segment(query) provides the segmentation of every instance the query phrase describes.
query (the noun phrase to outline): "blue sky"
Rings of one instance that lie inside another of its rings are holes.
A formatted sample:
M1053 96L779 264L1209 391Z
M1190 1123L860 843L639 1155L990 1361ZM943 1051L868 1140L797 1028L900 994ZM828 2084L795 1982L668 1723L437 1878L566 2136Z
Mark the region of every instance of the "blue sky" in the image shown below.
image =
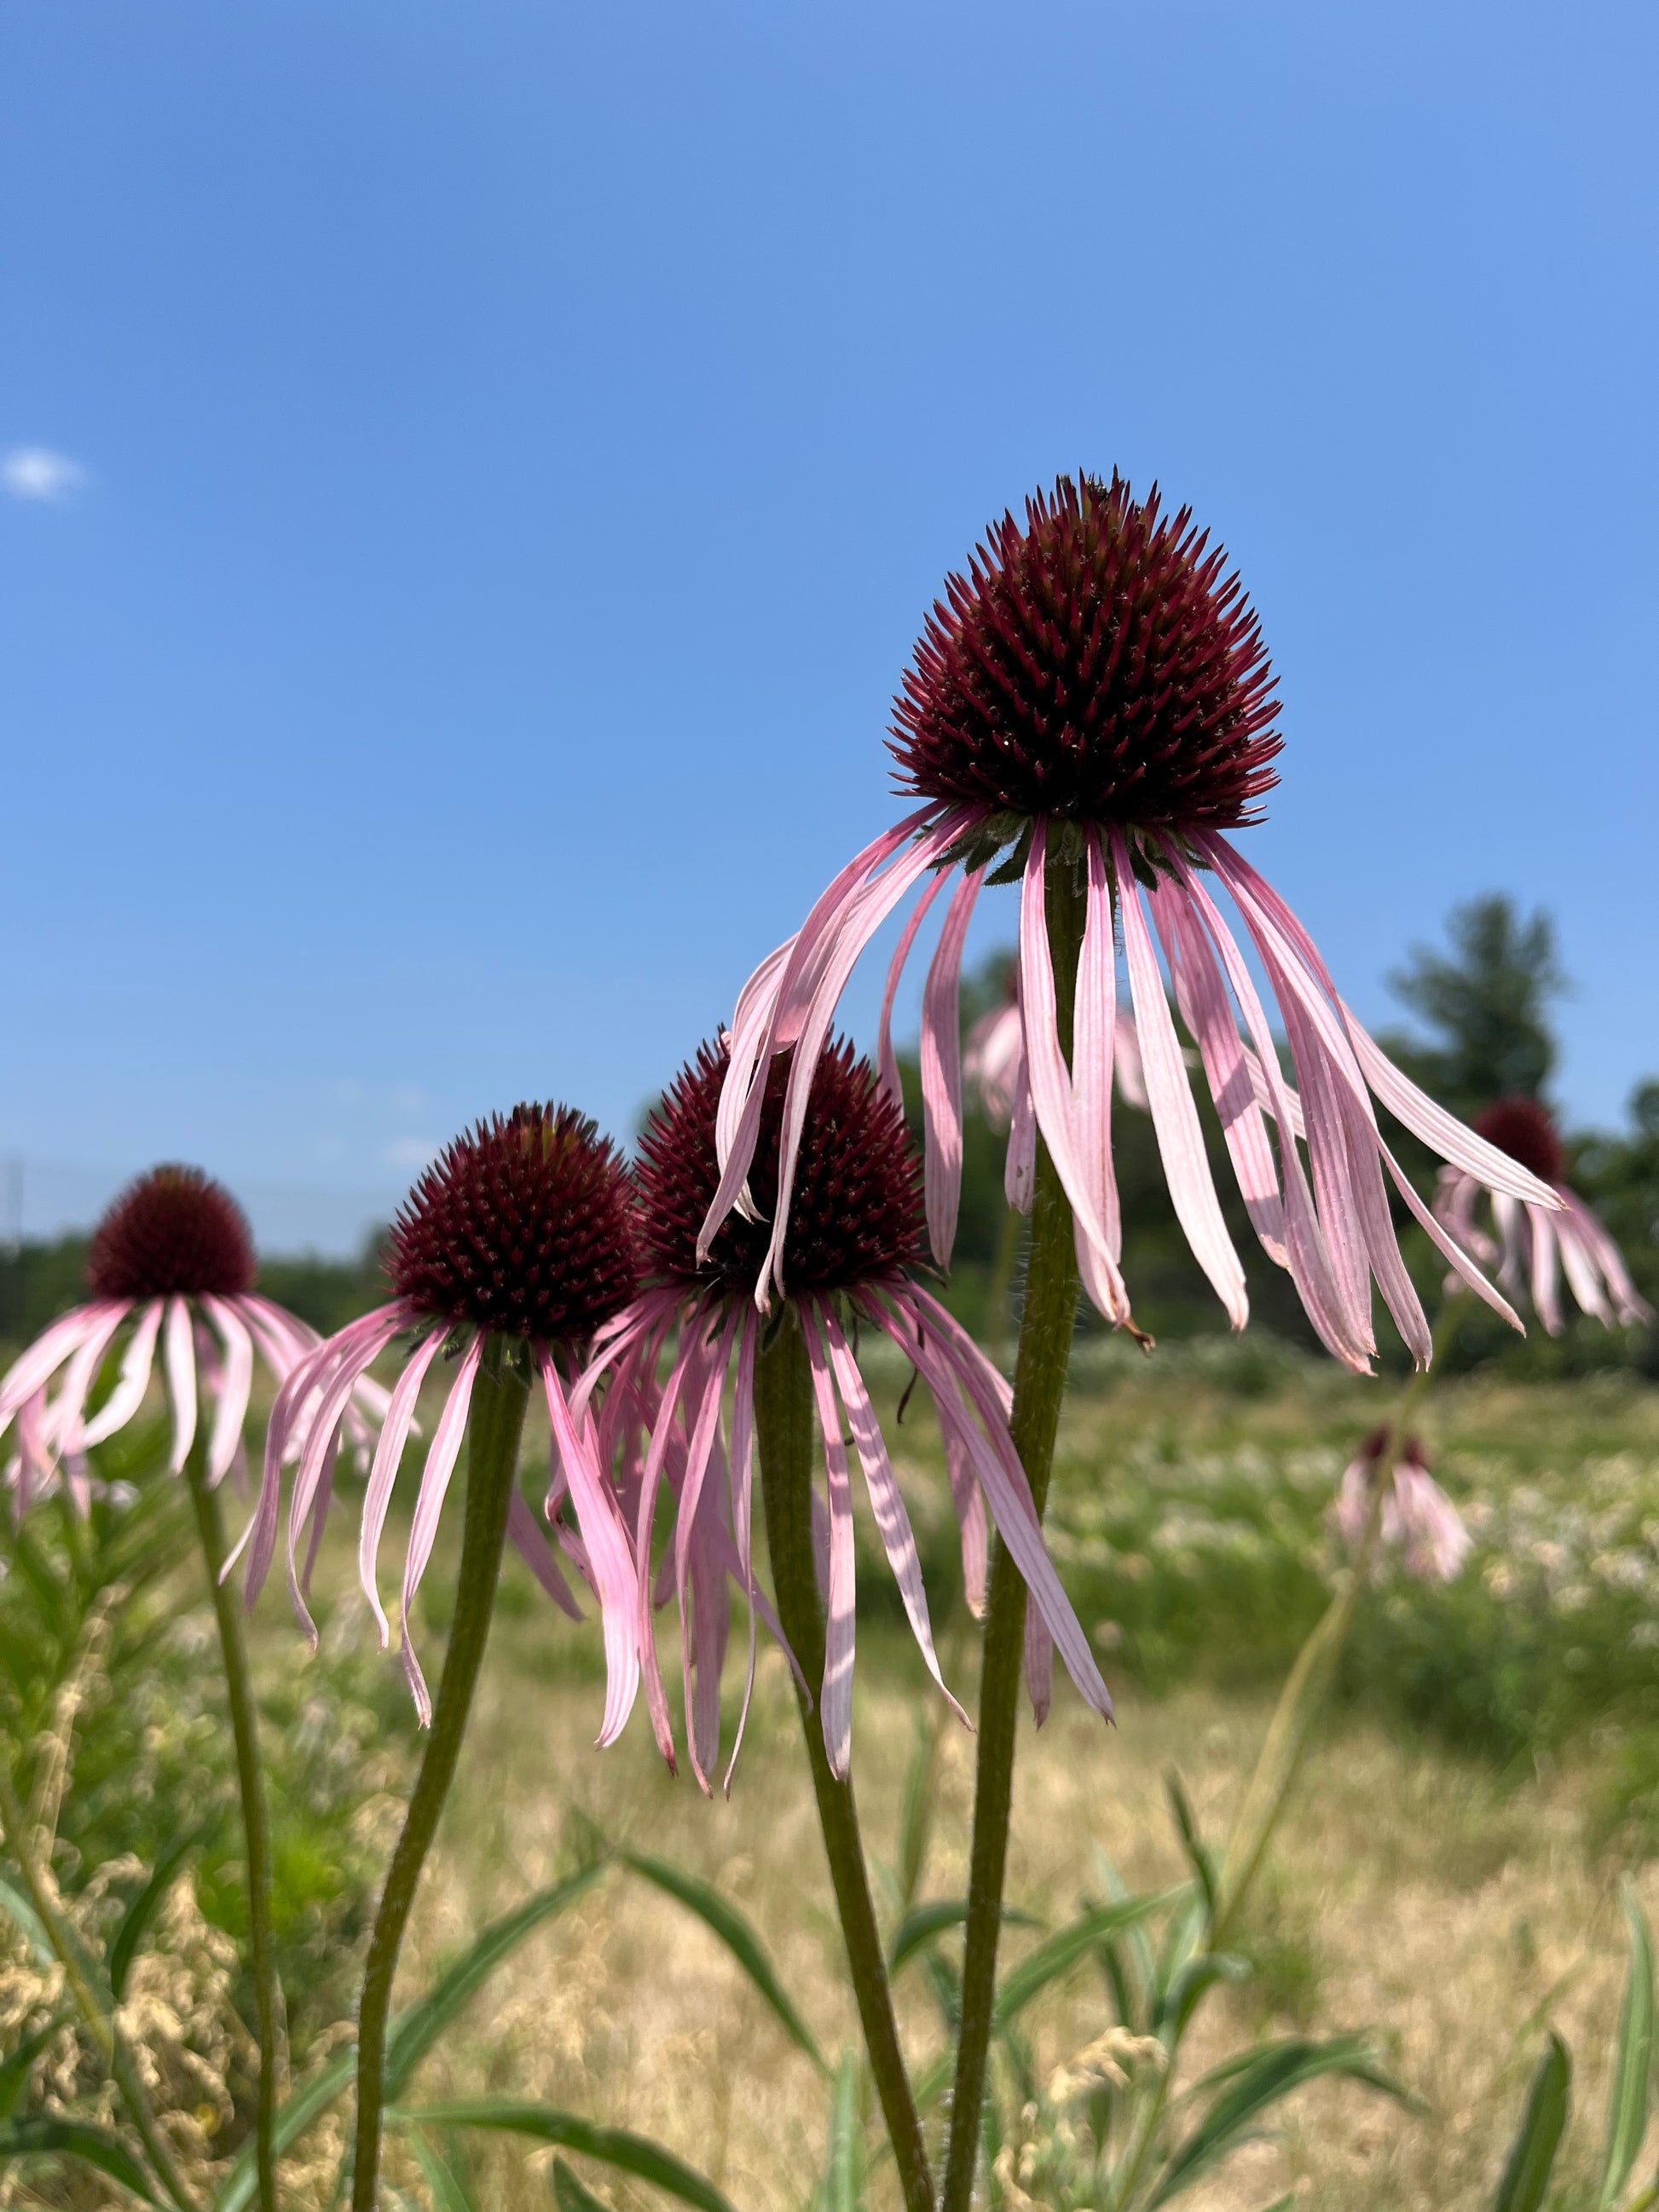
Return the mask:
M1285 698L1284 784L1246 848L1303 914L1361 1012L1389 1018L1385 975L1458 897L1499 886L1553 909L1572 975L1561 1093L1579 1119L1615 1121L1633 1079L1659 1068L1655 836L1656 13L1649 6L1420 5L726 5L74 0L6 10L0 49L0 700L8 799L0 895L0 1156L22 1160L27 1227L85 1212L115 1176L163 1155L198 1159L246 1191L268 1242L348 1245L434 1140L520 1095L568 1097L623 1130L835 869L891 816L882 741L889 702L929 600L991 516L1064 467L1120 468L1193 507L1227 544L1260 610ZM867 1035L875 981L848 1000Z

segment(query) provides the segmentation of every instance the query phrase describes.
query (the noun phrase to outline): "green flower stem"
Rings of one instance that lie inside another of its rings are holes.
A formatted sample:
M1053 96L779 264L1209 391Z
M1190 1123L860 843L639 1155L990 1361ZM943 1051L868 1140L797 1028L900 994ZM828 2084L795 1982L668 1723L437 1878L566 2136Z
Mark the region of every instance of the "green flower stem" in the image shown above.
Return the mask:
M1430 1365L1413 1375L1401 1394L1372 1476L1370 1510L1356 1557L1325 1612L1301 1650L1281 1692L1228 1844L1210 1936L1210 1948L1218 1950L1231 1930L1260 1869L1300 1767L1340 1658L1363 1589L1379 1532L1387 1489L1408 1438L1408 1424L1461 1319L1461 1293L1447 1297L1435 1326Z
M155 2173L180 2212L196 2212L197 2200L184 2183L160 2129L128 2046L115 2023L112 2011L93 1989L83 1969L79 1947L61 1911L52 1883L31 1848L25 1814L16 1797L8 1762L0 1757L0 1822L35 1912L64 1975L65 1985L88 2036L115 2085Z
M227 1547L217 1492L207 1481L205 1437L200 1425L185 1468L216 1613L234 1735L244 1834L249 1923L249 1948L259 2056L256 2122L256 2160L260 2212L278 2212L273 2136L278 2087L281 2002L275 1961L271 1918L271 1857L269 1820L258 1743L258 1723L240 1595L222 1577Z
M396 1966L416 1891L456 1770L488 1636L504 1544L529 1388L497 1339L488 1346L475 1382L470 1411L465 1512L455 1611L424 1758L391 1864L368 1948L359 2011L356 2118L352 2212L374 2212L385 2094L386 2037Z
M965 1940L962 2019L957 2047L943 2212L968 2212L980 2150L981 2118L993 2017L1011 1810L1027 1593L1024 1583L1000 1541L994 1548L988 1581L978 1730L978 1753ZM1071 1209L1045 1146L1039 1139L1023 1317L1017 1355L1011 1431L1040 1520L1045 1507L1074 1328L1079 1282ZM1077 969L1086 912L1086 893L1072 863L1049 861L1045 888L1060 1044L1070 1056Z
M901 2048L882 1943L868 1880L852 1786L830 1771L818 1714L797 1682L797 1694L818 1814L866 2045L890 2140L908 2212L933 2212L934 2197L922 2132ZM815 1577L811 1510L815 1449L812 1386L806 1346L793 1311L787 1309L775 1336L756 1363L756 1425L769 1550L780 1620L807 1682L821 1685L825 1664L825 1626Z
M989 1282L987 1305L987 1346L994 1363L1000 1368L1006 1352L1009 1298L1024 1218L1014 1207L1005 1204L995 1257Z

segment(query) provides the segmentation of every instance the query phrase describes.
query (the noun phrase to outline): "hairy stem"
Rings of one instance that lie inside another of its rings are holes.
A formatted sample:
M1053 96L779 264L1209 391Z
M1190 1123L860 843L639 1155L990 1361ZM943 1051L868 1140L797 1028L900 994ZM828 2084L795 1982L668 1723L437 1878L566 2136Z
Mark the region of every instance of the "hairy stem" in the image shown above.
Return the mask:
M469 1422L465 1514L455 1611L424 1758L391 1864L370 1941L359 2012L356 2119L352 2212L375 2212L385 2088L386 2040L395 1969L419 1880L456 1770L487 1639L498 1579L529 1385L505 1356L497 1366L491 1357L501 1349L499 1341L488 1347L473 1389Z
M273 2136L278 2082L281 2002L276 1968L271 1921L271 1862L269 1820L258 1744L257 1717L240 1603L236 1590L222 1577L227 1548L217 1493L207 1480L205 1437L199 1428L185 1469L216 1616L233 1729L244 1835L249 1922L249 1959L253 1985L259 2063L256 2118L256 2160L260 2212L276 2212L277 2197Z
M158 2124L129 2049L114 2021L112 2011L94 1990L85 1971L79 1946L60 1909L54 1884L30 1847L26 1815L15 1795L8 1762L0 1757L0 1823L33 1906L64 1975L65 1985L88 2035L113 2081L157 2177L180 2212L195 2212L197 2200L184 2183Z
M1000 1541L989 1572L978 1729L978 1751L963 1967L962 2020L957 2046L943 2212L968 2212L978 2160L982 2106L994 2008L1012 1790L1027 1594L1024 1583ZM1040 1519L1045 1507L1075 1322L1079 1283L1072 1211L1046 1148L1039 1138L1024 1309L1016 1363L1011 1431ZM1086 912L1085 889L1071 863L1049 861L1045 890L1060 1043L1071 1051L1076 975Z
M868 1880L852 1786L832 1773L817 1711L797 1683L797 1695L820 1822L866 2049L896 2160L907 2212L933 2212L933 2193L923 2136L898 2037L885 1961ZM775 1338L756 1363L756 1424L769 1550L780 1620L807 1682L821 1685L825 1663L825 1627L814 1571L811 1516L815 1449L812 1385L806 1346L793 1312L787 1310Z

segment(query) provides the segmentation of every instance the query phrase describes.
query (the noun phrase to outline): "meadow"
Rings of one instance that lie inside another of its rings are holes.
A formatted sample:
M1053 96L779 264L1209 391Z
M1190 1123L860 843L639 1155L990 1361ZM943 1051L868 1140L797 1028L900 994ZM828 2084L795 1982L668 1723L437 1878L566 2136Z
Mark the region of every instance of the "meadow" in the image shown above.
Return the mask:
M1187 2195L1197 2212L1246 2212L1281 2201L1339 2212L1488 2205L1548 2026L1575 2053L1575 2115L1552 2203L1590 2203L1625 1951L1620 1876L1659 1905L1659 1390L1630 1370L1551 1383L1480 1370L1434 1386L1418 1425L1476 1540L1460 1580L1435 1589L1382 1569L1362 1601L1337 1688L1234 1942L1240 1977L1217 1995L1182 2063L1199 2071L1248 2039L1364 2030L1411 2105L1341 2081L1301 2091L1265 2135ZM831 2062L855 2037L787 1673L763 1640L756 1702L730 1802L667 1776L637 1715L621 1746L593 1750L603 1682L596 1626L564 1620L509 1558L480 1702L399 1985L412 1997L489 1921L547 1883L598 1870L507 1960L420 2069L419 2099L528 2097L654 2138L698 2166L739 2209L820 2203L830 2099L821 2075L704 1921L617 1853L661 1860L712 1886L750 1921ZM1041 1733L1024 1721L1009 1902L1042 1926L1009 1931L1011 1960L1110 1885L1159 1891L1186 1875L1166 1790L1176 1771L1202 1832L1223 1841L1284 1676L1341 1566L1328 1512L1345 1461L1391 1397L1269 1337L1177 1343L1150 1358L1096 1337L1078 1346L1049 1511L1053 1550L1118 1699L1115 1729L1091 1718L1062 1683ZM0 1589L12 1718L36 1741L34 1817L87 1936L106 1941L158 1868L167 1875L128 1967L122 2014L174 2136L204 2180L225 2176L246 2130L251 2060L236 1977L237 1831L200 1571L167 1528L179 1502L165 1482L98 1503L88 1524L37 1522ZM294 2075L314 2075L348 2043L356 1963L417 1747L407 1698L356 1590L349 1510L319 1561L320 1650L310 1657L276 1587L258 1611L256 1646L276 1827L277 1917ZM963 1893L973 1743L937 1704L874 1551L862 1553L854 1769L890 1929L911 1900ZM923 1548L947 1676L971 1709L976 1654L937 1437L918 1409L894 1425L904 1370L872 1364ZM0 2051L27 2051L30 2088L65 2112L106 2116L107 2095L57 2008L61 1990L15 1925L0 1972ZM387 2176L408 2203L444 2208L444 2173L468 2165L474 2201L509 2209L550 2203L551 2148L448 2130L393 2139ZM1024 2063L1040 2083L1100 2037L1110 2017L1099 1955L1085 1955L1028 2008ZM898 1976L902 2019L918 2071L944 2046L939 1996L957 1938L946 1930ZM326 2204L344 2124L344 2102L325 2109L285 2169L295 2206ZM0 2177L0 2205L94 2205L96 2188L38 2164ZM441 1641L455 1540L446 1528L420 1608L423 1649ZM661 2200L572 2152L562 2179L620 2207ZM1044 2204L1042 2180L1013 2161L1003 2202ZM875 2158L869 2202L890 2203L890 2175Z

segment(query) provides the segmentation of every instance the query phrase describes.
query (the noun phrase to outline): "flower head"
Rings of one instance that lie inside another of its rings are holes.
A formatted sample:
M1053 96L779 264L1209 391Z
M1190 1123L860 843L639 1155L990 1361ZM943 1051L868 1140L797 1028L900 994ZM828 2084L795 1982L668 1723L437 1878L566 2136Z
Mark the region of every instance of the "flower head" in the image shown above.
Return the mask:
M159 1347L172 1420L171 1470L182 1472L200 1433L204 1400L212 1413L205 1448L205 1476L216 1486L240 1460L257 1352L280 1384L320 1340L308 1325L256 1292L254 1244L246 1217L229 1193L197 1168L165 1164L136 1180L111 1204L89 1240L87 1269L90 1300L52 1323L0 1381L0 1436L15 1418L18 1447L7 1472L17 1513L61 1474L76 1500L85 1500L91 1479L85 1455L133 1420L146 1401ZM385 1395L368 1382L343 1411L358 1449L367 1450L369 1421L385 1410ZM94 1403L105 1359L124 1338L120 1366L108 1394Z
M1420 1580L1448 1583L1456 1578L1473 1542L1455 1506L1433 1480L1421 1441L1408 1435L1388 1478L1389 1487L1381 1503L1380 1534L1384 1545L1401 1552L1408 1571ZM1352 1553L1360 1553L1373 1509L1376 1486L1390 1432L1383 1426L1366 1436L1343 1475L1333 1513L1339 1530Z
M623 1163L592 1121L565 1107L523 1104L458 1138L420 1178L393 1223L387 1265L396 1297L329 1339L290 1376L272 1412L258 1508L247 1532L249 1601L258 1593L274 1554L283 1466L295 1462L288 1544L290 1589L302 1620L312 1628L304 1598L330 1499L340 1423L351 1394L379 1355L405 1332L414 1339L370 1468L359 1541L359 1574L386 1646L390 1631L374 1578L378 1547L424 1376L446 1346L457 1354L456 1371L425 1459L403 1581L403 1662L422 1721L430 1721L430 1700L410 1633L410 1607L431 1553L442 1503L459 1455L475 1382L488 1342L501 1340L538 1374L548 1401L557 1473L547 1513L562 1547L598 1593L604 1615L613 1698L624 1717L638 1670L633 1644L631 1554L611 1494L598 1476L592 1437L571 1419L561 1370L632 1297L637 1278L630 1193ZM550 1595L572 1613L576 1601L516 1487L509 1508L508 1534ZM576 1513L577 1534L558 1522L559 1507L568 1493ZM296 1552L308 1519L311 1536L303 1568ZM622 1725L608 1706L606 1731Z
M797 1167L784 1220L789 1309L781 1325L799 1325L807 1349L823 1452L823 1488L812 1503L828 1618L824 1681L813 1686L832 1767L845 1775L849 1756L855 1595L849 1436L882 1542L926 1665L943 1689L912 1524L860 1368L856 1340L862 1326L888 1337L915 1366L938 1409L970 1604L984 1600L988 1511L1032 1595L1026 1662L1035 1703L1046 1711L1054 1644L1087 1700L1109 1713L1107 1692L1044 1548L1030 1491L1007 1431L1008 1386L916 1278L926 1252L920 1164L901 1111L887 1086L842 1042L817 1058L796 1136ZM750 1211L734 1212L705 1244L697 1234L720 1176L717 1132L727 1045L704 1046L669 1088L642 1135L636 1177L647 1289L602 1337L574 1403L605 1382L634 1522L641 1649L647 1705L660 1750L674 1764L674 1739L649 1627L653 1603L677 1595L685 1659L686 1734L693 1771L706 1790L719 1755L719 1680L726 1653L730 1581L749 1601L748 1713L757 1617L782 1642L782 1632L755 1581L750 1553L756 1368L763 1329L755 1297L769 1266L773 1231L754 1213L775 1195L793 1074L785 1056L763 1083ZM674 1539L653 1580L651 1536L664 1489L674 1500ZM647 1440L638 1457L623 1437L630 1417ZM728 1446L721 1419L727 1377L734 1382ZM655 1382L663 1354L672 1348L666 1383Z
M1458 1244L1486 1266L1497 1265L1497 1280L1517 1299L1529 1290L1532 1305L1547 1332L1558 1336L1563 1328L1559 1278L1564 1272L1580 1309L1606 1326L1641 1324L1653 1319L1653 1310L1637 1291L1616 1243L1592 1209L1565 1181L1565 1159L1561 1139L1548 1110L1536 1098L1518 1095L1498 1100L1478 1117L1474 1127L1481 1137L1528 1170L1553 1197L1553 1206L1498 1189L1491 1196L1492 1235L1477 1218L1482 1188L1477 1179L1452 1166L1442 1170L1434 1212Z
M1178 1221L1236 1328L1249 1316L1244 1278L1216 1194L1175 1015L1191 1037L1254 1231L1272 1261L1289 1270L1320 1338L1350 1368L1368 1372L1374 1352L1373 1282L1420 1364L1429 1358L1431 1333L1398 1249L1388 1183L1467 1281L1518 1328L1518 1317L1418 1197L1379 1132L1376 1103L1486 1187L1550 1210L1561 1201L1534 1174L1455 1121L1395 1069L1352 1015L1302 923L1222 833L1255 819L1279 747L1269 674L1257 626L1219 550L1114 479L1066 478L997 526L933 615L897 704L893 746L901 787L921 803L841 871L793 937L762 963L739 997L716 1126L720 1176L698 1239L706 1252L734 1207L764 1212L749 1183L776 1054L791 1048L763 1305L789 1285L786 1226L810 1084L852 968L884 921L921 884L890 967L878 1042L882 1081L900 1096L890 1025L898 982L926 915L954 882L924 990L920 1048L929 1239L938 1264L948 1265L957 1225L962 1154L959 991L963 941L987 876L1022 883L1017 987L1021 1048L1010 1091L1007 1188L1015 1204L1030 1206L1039 1132L1072 1206L1083 1284L1103 1315L1131 1326L1109 1120L1126 984L1145 1092ZM1085 916L1069 1057L1060 1037L1048 919L1056 891ZM1216 895L1229 897L1267 981L1274 1021ZM1295 1088L1279 1069L1278 1031L1289 1043Z

